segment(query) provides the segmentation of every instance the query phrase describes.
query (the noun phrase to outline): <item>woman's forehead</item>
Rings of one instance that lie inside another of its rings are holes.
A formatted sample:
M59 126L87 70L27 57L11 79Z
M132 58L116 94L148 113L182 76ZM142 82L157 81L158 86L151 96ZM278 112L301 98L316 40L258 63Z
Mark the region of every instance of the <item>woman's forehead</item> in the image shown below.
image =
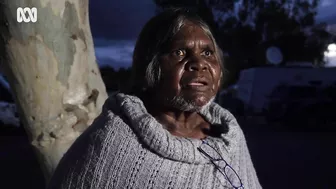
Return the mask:
M192 23L185 23L180 29L174 36L172 39L171 43L174 44L185 44L191 42L198 41L202 44L207 45L214 45L212 39L202 27L196 24Z

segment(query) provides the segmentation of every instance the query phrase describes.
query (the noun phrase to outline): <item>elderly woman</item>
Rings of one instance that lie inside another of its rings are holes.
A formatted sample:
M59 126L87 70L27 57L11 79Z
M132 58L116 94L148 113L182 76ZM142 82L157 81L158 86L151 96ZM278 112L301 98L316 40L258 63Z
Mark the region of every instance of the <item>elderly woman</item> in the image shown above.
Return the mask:
M62 159L50 183L49 188L69 188L73 189L90 188L107 188L111 189L128 188L152 189L165 188L170 189L225 188L236 188L257 189L261 188L242 131L233 115L213 101L221 85L223 74L222 54L207 24L191 12L180 9L172 9L165 11L152 19L146 24L137 41L133 58L133 78L130 87L109 97L105 103L101 114L95 121L75 142Z

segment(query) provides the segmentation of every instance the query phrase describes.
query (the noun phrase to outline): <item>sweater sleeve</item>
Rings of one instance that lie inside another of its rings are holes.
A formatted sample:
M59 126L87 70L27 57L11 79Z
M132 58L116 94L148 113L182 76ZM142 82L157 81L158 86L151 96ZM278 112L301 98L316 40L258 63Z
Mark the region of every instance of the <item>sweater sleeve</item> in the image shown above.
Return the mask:
M243 184L245 189L261 189L262 187L260 183L255 169L252 160L243 131L234 115L227 110L222 108L220 112L219 110L218 112L225 115L224 120L229 127L228 133L224 134L223 138L227 140L229 144L228 147L230 153L231 159L230 165L234 168L241 180Z
M48 186L48 189L72 189L91 188L95 187L90 185L93 183L94 175L97 170L96 164L102 150L101 146L105 138L107 137L104 131L105 125L111 124L108 117L107 112L103 112L98 116L90 127L81 135L77 139L74 143L69 149L63 157L59 163Z

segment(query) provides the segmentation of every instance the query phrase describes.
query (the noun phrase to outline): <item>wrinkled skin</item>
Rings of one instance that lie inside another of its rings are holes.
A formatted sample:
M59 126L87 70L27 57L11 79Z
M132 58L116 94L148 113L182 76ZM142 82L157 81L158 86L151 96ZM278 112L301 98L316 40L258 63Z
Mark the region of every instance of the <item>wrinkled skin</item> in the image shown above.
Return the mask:
M160 63L163 76L163 81L161 84L160 96L164 96L165 98L170 100L174 97L179 97L187 102L192 104L186 109L180 109L186 111L196 111L209 102L216 94L218 90L221 73L220 65L214 51L215 51L214 45L210 38L206 35L202 29L190 22L187 22L177 34L174 38L170 48L161 58ZM205 85L199 85L195 80L200 80L198 81ZM181 107L175 107L179 109Z
M168 49L160 58L160 65L162 72L162 78L160 86L156 92L156 97L150 111L154 116L160 122L173 134L179 136L197 138L202 138L207 135L202 130L211 127L197 112L204 106L214 99L220 85L221 73L221 67L215 52L215 47L212 41L200 27L190 22L186 22L185 24L173 39L171 45Z

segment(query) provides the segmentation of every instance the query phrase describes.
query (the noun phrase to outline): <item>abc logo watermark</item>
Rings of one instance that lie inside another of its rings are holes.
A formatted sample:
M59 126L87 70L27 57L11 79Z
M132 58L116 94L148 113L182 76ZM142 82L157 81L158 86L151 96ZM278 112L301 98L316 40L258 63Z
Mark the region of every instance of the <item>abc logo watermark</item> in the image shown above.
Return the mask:
M20 22L24 22L26 23L31 22L35 23L37 20L37 10L34 6L33 8L26 7L24 8L20 7L18 8L17 9L17 22L22 23Z

